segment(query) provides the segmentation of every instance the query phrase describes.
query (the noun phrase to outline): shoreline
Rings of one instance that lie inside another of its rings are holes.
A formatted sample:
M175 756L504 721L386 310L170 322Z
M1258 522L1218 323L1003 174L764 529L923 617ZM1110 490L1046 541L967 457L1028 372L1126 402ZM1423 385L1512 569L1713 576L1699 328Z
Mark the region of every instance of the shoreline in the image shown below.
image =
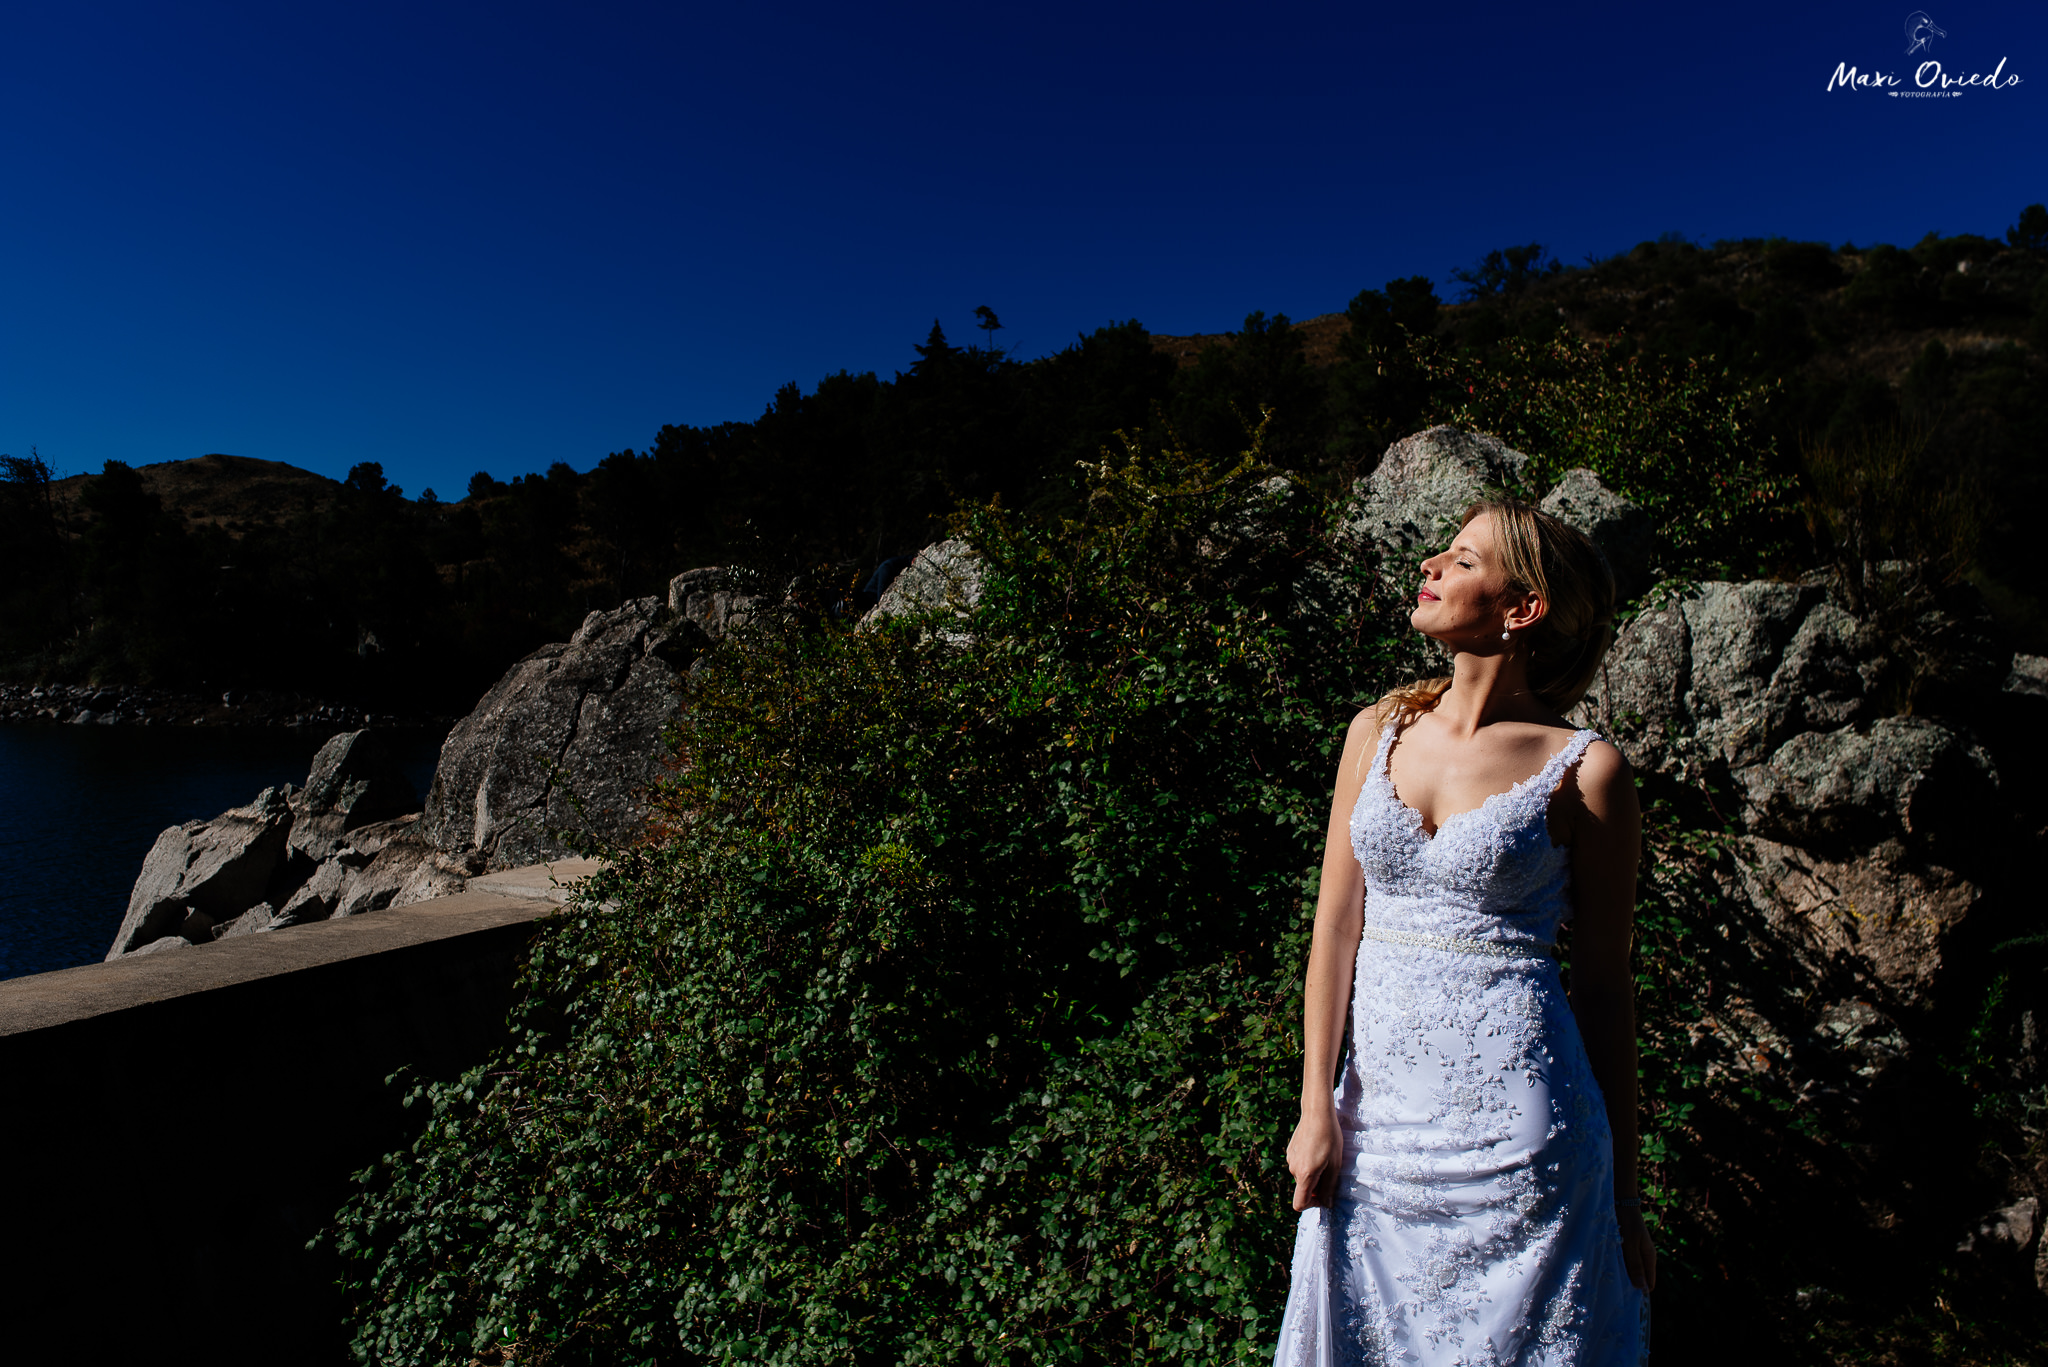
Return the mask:
M0 684L0 722L21 725L90 725L252 727L288 729L451 729L456 717L381 713L300 694L256 689L229 689L217 694L134 686Z

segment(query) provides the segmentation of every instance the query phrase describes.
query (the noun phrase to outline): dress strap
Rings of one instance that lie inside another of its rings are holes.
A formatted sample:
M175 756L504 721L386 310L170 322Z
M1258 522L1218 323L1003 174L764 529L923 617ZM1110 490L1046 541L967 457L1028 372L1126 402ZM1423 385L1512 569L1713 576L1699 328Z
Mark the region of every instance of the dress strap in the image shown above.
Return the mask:
M1581 729L1576 731L1564 747L1553 758L1553 763L1557 765L1558 775L1561 779L1563 771L1579 760L1590 745L1602 738L1597 731L1590 729Z
M1368 779L1375 775L1385 775L1391 750L1401 725L1398 718L1390 717L1382 727L1379 741L1371 768L1368 772Z
M1580 760L1587 748L1601 737L1598 732L1590 729L1580 729L1574 733L1564 746L1548 761L1536 780L1528 784L1533 796L1546 805L1569 768Z

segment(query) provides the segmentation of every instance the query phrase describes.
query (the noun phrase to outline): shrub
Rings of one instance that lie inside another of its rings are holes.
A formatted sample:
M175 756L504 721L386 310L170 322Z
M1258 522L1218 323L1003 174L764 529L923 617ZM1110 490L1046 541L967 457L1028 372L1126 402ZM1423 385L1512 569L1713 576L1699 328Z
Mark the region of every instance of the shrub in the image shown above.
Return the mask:
M1490 432L1533 458L1521 475L1526 497L1539 497L1568 469L1582 466L1648 510L1657 526L1660 567L1666 574L1736 578L1755 574L1782 552L1792 521L1793 480L1761 422L1763 408L1776 391L1775 383L1747 384L1708 362L1643 355L1608 341L1561 333L1543 342L1509 340L1481 366L1465 356L1434 359L1435 378L1453 398L1436 419Z
M1056 527L982 510L966 529L991 564L969 648L910 620L864 635L766 628L714 655L690 688L661 844L624 852L536 942L510 1054L456 1082L414 1091L428 1118L418 1144L375 1168L338 1225L364 1361L427 1362L516 1342L520 1361L885 1361L1263 1360L1283 1302L1291 1227L1281 1155L1298 1080L1299 979L1334 760L1353 710L1400 669L1365 590L1368 567L1336 539L1328 507L1247 460L1222 472L1180 452L1125 453L1088 471L1087 515Z
M1265 1363L1283 1305L1292 1230L1282 1158L1298 1088L1300 990L1335 756L1355 707L1420 669L1400 605L1374 600L1375 565L1340 536L1340 509L1246 460L1221 471L1184 452L1126 450L1085 470L1077 519L1051 524L984 507L962 527L989 567L971 638L935 613L862 634L760 619L707 656L691 680L655 841L620 851L534 942L508 1050L458 1080L414 1087L420 1137L367 1171L335 1226L357 1356L376 1363ZM1972 1318L1970 1345L2022 1342L2036 1321L1899 1236L1811 1240L1813 1227L1861 1230L1864 1168L1786 1061L1811 1005L1764 915L1730 894L1736 848L1706 792L1648 782L1637 985L1645 1073L1643 1149L1670 1281L1658 1298L1665 1343L1773 1353L1824 1333L1848 1356L1947 1339L1915 1307L1931 1276ZM1970 1077L1993 1075L2030 1024L1988 1015ZM1779 1011L1793 1030L1774 1044L1718 1040L1751 1001ZM1938 1157L1950 1164L1985 1131L1943 1119ZM1830 1290L1819 1330L1798 1285ZM2039 1097L2018 1092L2001 1114L2034 1117Z

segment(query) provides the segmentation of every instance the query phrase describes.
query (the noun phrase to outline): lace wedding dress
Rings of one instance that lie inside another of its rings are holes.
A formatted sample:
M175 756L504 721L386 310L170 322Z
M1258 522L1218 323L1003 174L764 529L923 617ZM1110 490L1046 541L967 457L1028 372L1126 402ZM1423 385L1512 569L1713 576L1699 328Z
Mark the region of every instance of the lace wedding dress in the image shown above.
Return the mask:
M1533 777L1425 834L1420 813L1401 802L1387 774L1398 727L1387 726L1350 819L1352 845L1365 873L1364 927L1355 968L1350 1037L1334 1098L1345 1141L1335 1203L1302 1213L1276 1367L1419 1364L1447 1367L1607 1367L1646 1360L1648 1302L1627 1277L1613 1202L1611 1136L1601 1096L1562 986L1550 942L1571 913L1568 852L1550 843L1548 801L1597 734L1582 729Z

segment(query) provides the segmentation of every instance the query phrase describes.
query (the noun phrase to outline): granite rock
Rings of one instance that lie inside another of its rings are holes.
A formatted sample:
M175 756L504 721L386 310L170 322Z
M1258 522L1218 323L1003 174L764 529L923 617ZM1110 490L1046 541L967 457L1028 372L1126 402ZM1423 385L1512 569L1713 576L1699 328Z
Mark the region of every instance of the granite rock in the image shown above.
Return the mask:
M337 908L351 872L339 860L329 859L316 867L310 877L292 893L279 910L273 923L274 929L328 919Z
M293 817L278 790L267 790L249 807L233 809L210 821L197 821L164 830L145 857L122 924L106 957L111 960L178 931L195 909L215 921L229 920L263 899L284 858Z
M1755 580L1747 583L1706 582L1690 595L1635 617L1623 630L1577 714L1621 747L1636 767L1671 774L1694 773L1701 764L1737 767L1763 762L1808 717L1849 717L1860 707L1862 681L1853 668L1842 670L1841 640L1853 638L1853 625L1840 610L1824 604L1820 588ZM1822 619L1802 636L1802 629L1818 609Z
M569 642L542 647L512 667L452 731L444 745L420 826L420 836L442 852L475 857L491 868L539 862L570 853L558 832L576 827L610 840L631 840L645 823L646 789L659 774L662 732L679 711L678 674L670 659L680 618L651 596L630 602L611 612L592 612Z
M916 613L949 610L962 619L970 616L978 605L984 585L984 565L977 553L964 541L956 538L938 542L921 550L909 566L896 575L873 609L863 616L855 630L871 632L891 617ZM946 639L963 644L969 634L954 627L941 632Z
M737 592L729 571L720 567L705 567L686 571L669 581L667 606L678 622L677 632L684 632L683 622L700 632L705 643L721 641L729 630L744 623L766 606L768 599Z
M1444 548L1468 505L1514 482L1529 458L1491 436L1438 425L1389 445L1374 472L1354 484L1352 511L1344 530L1354 539L1377 548L1386 577L1403 582L1416 578L1419 560Z
M2002 688L2005 692L2034 697L2048 698L2048 657L2015 653Z
M333 736L314 758L305 787L293 801L295 819L290 848L316 863L331 857L345 842L348 831L418 810L417 793L389 750L373 730L358 730Z
M466 873L460 862L448 860L414 832L404 832L381 842L367 862L349 876L333 915L338 918L405 905L430 897L461 891L466 883ZM422 869L431 871L423 880Z
M1586 535L1600 549L1616 579L1616 603L1630 601L1649 587L1655 536L1654 523L1647 511L1606 487L1591 470L1576 468L1567 471L1541 502L1540 509Z
M1976 885L1946 867L1913 861L1900 844L1880 845L1830 860L1804 848L1750 835L1737 841L1738 865L1728 877L1741 902L1759 909L1775 936L1801 953L1809 979L1826 979L1831 966L1896 1008L1922 1006L1936 983L1950 939L1983 893Z
M2027 1196L2014 1204L1987 1212L1957 1246L1957 1253L2024 1253L2032 1246L2040 1224L2040 1203L2036 1197Z
M1930 848L1955 826L1978 837L1988 832L1987 815L1996 810L1998 776L1989 756L1975 740L1944 720L1922 717L1891 717L1879 719L1863 731L1853 727L1797 733L1764 762L1735 772L1746 798L1745 824L1753 832L1814 847L1871 846L1893 837Z
M271 928L275 915L275 908L267 902L256 905L230 922L214 927L215 940L222 940L241 937Z
M124 957L134 957L192 947L194 943L179 936L164 936L150 942Z

